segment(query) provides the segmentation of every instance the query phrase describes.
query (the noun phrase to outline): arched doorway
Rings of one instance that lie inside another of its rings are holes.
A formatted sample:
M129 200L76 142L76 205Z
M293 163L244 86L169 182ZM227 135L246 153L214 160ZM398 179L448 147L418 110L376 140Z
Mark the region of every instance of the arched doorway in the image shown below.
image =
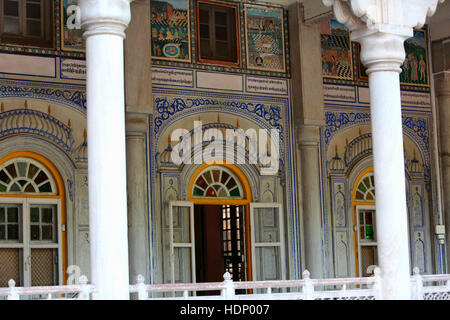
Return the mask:
M198 167L187 182L187 201L170 201L168 218L171 282L200 282L223 281L223 274L229 271L235 281L248 280L280 280L285 278L285 265L283 212L281 203L254 203L249 182L242 170L237 166L223 162L204 164Z
M223 272L229 272L235 282L251 279L251 257L249 221L249 204L251 200L251 192L249 184L244 174L236 166L227 164L211 165L206 164L198 168L194 174L190 184L189 200L194 203L196 254L196 278L198 282L207 282L222 281Z
M65 196L63 180L54 165L44 157L32 152L15 152L0 160L0 286L7 286L8 279L14 279L19 286L35 286L58 285L65 282L66 256L66 237Z

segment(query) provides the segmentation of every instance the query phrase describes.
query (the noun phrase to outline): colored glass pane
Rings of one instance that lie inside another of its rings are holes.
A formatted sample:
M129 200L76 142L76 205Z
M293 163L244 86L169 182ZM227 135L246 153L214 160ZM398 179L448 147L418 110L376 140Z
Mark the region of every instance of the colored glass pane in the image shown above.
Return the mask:
M52 190L50 182L48 182L39 187L39 191L42 192L52 192Z
M6 173L5 174L4 170L1 170L0 173L0 180L7 184L9 184L11 180L10 179Z
M42 217L41 221L45 223L52 223L53 221L53 213L51 208L42 208Z
M364 239L365 238L364 227L361 226L360 229L360 239Z
M5 221L5 210L4 208L0 208L0 223L6 222Z
M46 225L48 226L42 226L42 240L53 240L53 227L50 225Z
M19 180L18 183L23 187L26 183L27 185L27 181L25 180Z
M18 228L18 224L8 224L7 228L8 238L7 240L18 240L19 238Z
M14 163L9 165L6 168L6 169L12 178L16 178L17 176L17 174Z
M232 196L236 197L240 196L239 188L237 186L236 188L230 191L230 196Z
M14 207L9 207L11 208L7 208L7 212L8 220L7 218L8 222L18 223L18 208Z
M224 171L222 172L221 183L224 184L227 182L227 181L230 175L226 172Z
M215 182L219 182L220 175L220 171L218 170L214 170L212 171L213 177Z
M202 189L206 189L207 185L208 185L202 176L200 176L197 180L196 184L202 188Z
M0 192L5 192L7 188L6 187L6 186L0 183Z
M26 192L35 193L36 191L34 187L30 182L25 188L24 191Z
M26 176L26 172L27 164L26 162L18 162L17 165L19 177L24 177Z
M366 226L365 229L365 234L366 232L365 238L370 240L374 239L373 234L373 227L371 226Z
M367 190L367 188L363 185L365 184L361 183L358 185L358 189L364 194Z
M44 171L41 170L37 176L34 180L34 182L38 185L47 180L48 180L48 178Z
M39 225L31 225L30 231L30 236L31 240L40 240L40 230Z
M208 188L205 195L208 197L216 197L216 191L211 187L209 188Z
M231 178L227 184L226 185L227 188L229 189L233 188L236 184L235 180L233 179L235 178Z
M374 199L373 195L369 192L368 194L367 192L366 199L367 200L374 200Z
M372 181L372 186L375 186L374 177L372 174L370 177L371 183Z
M204 191L198 188L199 187L194 187L194 196L202 196L204 195Z
M371 212L367 212L365 216L365 224L370 225L372 225L372 216Z
M356 199L359 200L363 200L364 198L364 194L362 193L358 190L357 189L356 195Z
M30 163L27 176L30 179L34 178L34 177L39 169L38 167L37 167L31 163Z
M31 208L30 211L30 221L33 222L39 222L39 208Z
M208 171L203 174L203 175L209 185L210 184L212 183L212 179L210 173L210 171Z
M5 225L0 225L0 240L6 240L6 229Z
M10 191L15 192L19 192L21 191L21 187L16 183L15 183L11 186Z

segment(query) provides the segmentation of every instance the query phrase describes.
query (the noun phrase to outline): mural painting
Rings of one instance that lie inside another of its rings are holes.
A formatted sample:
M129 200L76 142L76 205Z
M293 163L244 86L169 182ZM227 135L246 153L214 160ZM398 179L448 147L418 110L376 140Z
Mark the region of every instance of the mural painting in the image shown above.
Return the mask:
M348 29L342 24L334 20L329 20L324 23L327 25L321 24L321 40L322 62L322 70L323 76L328 77L346 79L353 79L352 70L352 54L350 36Z
M158 59L189 62L191 61L190 50L190 25L189 4L189 0L165 0L161 1L151 1L151 30L152 52L152 57Z
M61 28L61 49L65 51L76 51L85 52L85 41L83 38L83 30L75 28L71 29L68 28L67 23L69 17L76 13L70 9L68 14L68 8L72 5L78 5L78 0L61 0Z
M414 36L406 40L404 44L406 56L403 65L401 66L402 72L400 75L400 82L405 84L424 85L429 85L428 76L428 68L426 33L422 30L414 30Z
M247 65L248 69L252 69L272 71L285 72L285 58L284 53L285 49L284 42L284 26L283 9L279 8L271 8L253 5L245 5L246 34L247 44Z

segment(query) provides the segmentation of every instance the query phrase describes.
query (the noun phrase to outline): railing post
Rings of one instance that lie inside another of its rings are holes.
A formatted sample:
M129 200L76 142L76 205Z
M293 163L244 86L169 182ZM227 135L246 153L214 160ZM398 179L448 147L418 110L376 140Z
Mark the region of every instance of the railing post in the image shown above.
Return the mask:
M305 270L302 275L303 275L303 279L305 283L304 288L303 286L304 299L307 300L314 300L314 286L310 278L310 272L307 270Z
M90 288L88 284L88 280L86 276L85 275L81 275L83 276L80 276L79 281L81 288L78 300L89 300L90 294Z
M381 300L383 299L382 292L382 287L381 270L379 267L375 267L373 271L374 275L373 274L374 280L373 288L374 292L374 296L375 300Z
M10 292L7 297L7 300L19 300L20 298L18 293L17 292L15 285L16 284L14 280L12 279L11 278L8 282L8 284Z
M145 279L143 275L139 274L136 278L136 281L138 293L138 300L146 300L148 297L146 290L145 282L144 284Z
M414 281L414 286L412 287L412 291L411 298L414 300L423 300L423 282L422 278L420 274L420 270L418 267L414 267L413 270L413 275L412 277Z
M231 281L231 276L229 272L227 272L223 275L224 281L224 283L225 287L222 292L222 295L225 300L231 300L235 299L235 293L234 284L232 280Z

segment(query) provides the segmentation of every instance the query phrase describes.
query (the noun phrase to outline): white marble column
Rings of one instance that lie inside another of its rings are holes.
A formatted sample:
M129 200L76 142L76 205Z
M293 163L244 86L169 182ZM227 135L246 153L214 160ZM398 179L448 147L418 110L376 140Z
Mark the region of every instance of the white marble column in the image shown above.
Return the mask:
M403 0L394 1L380 0L371 1L353 0L323 0L324 4L332 5L336 18L351 30L351 40L361 43L361 62L366 66L369 77L375 184L376 188L376 231L378 246L378 263L382 272L382 299L411 299L410 268L408 237L408 222L406 200L400 90L399 75L405 57L404 40L413 36L413 27L421 27L425 22L426 16L434 13L438 0L425 0L418 2Z
M129 299L129 283L127 217L126 169L125 142L124 71L123 41L125 37L125 30L130 20L130 7L129 0L80 0L82 26L86 43L87 85L87 108L88 154L90 233L91 259L91 282L96 285L98 292L94 295L94 299Z

